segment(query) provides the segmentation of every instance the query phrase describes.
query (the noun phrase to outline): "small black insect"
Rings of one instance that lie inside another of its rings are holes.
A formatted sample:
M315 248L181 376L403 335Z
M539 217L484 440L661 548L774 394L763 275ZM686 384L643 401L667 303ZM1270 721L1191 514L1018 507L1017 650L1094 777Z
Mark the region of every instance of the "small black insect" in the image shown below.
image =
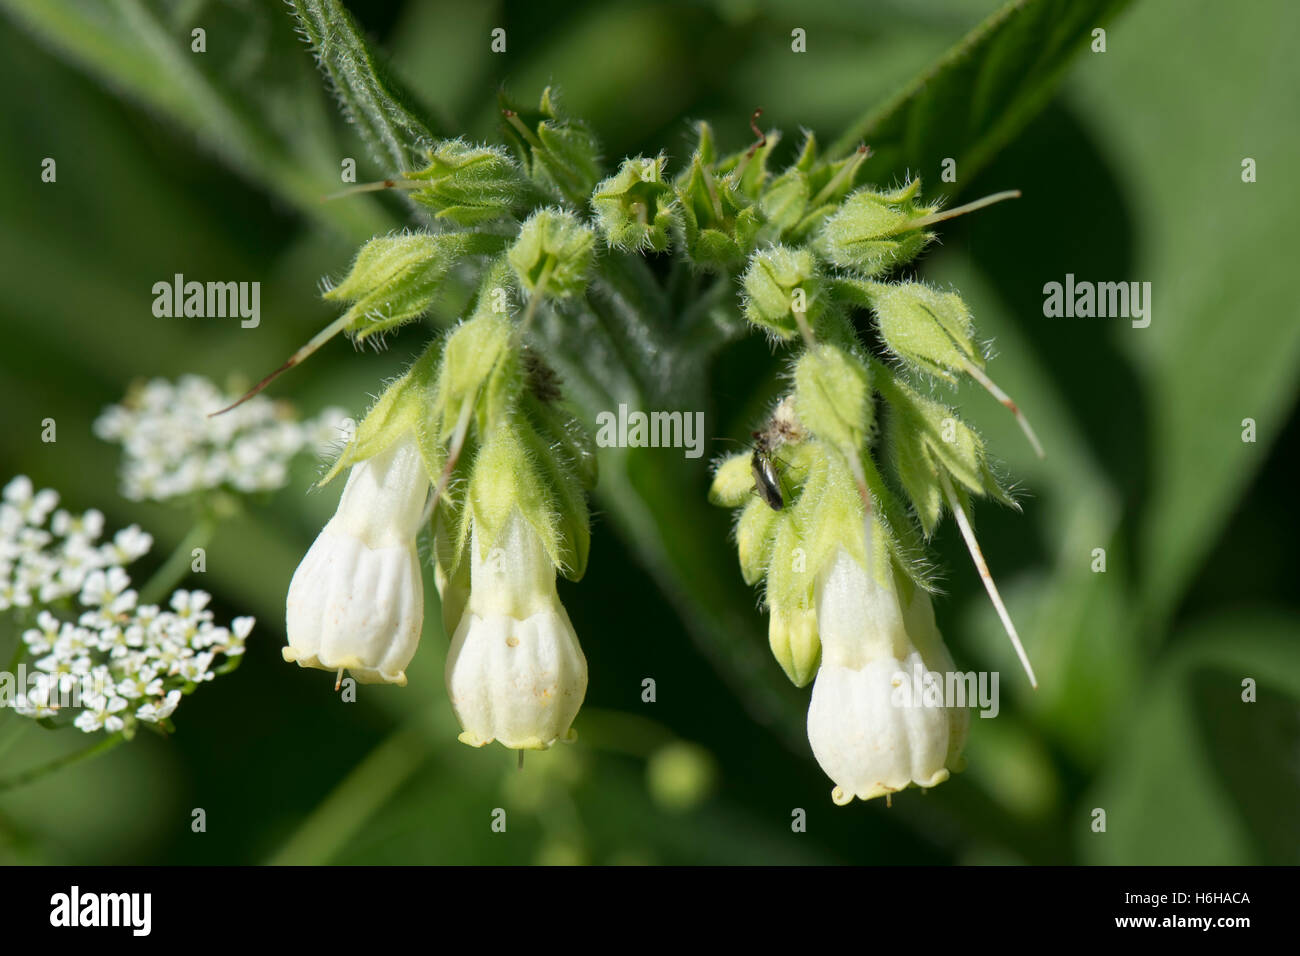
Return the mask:
M775 511L781 511L785 503L780 480L780 476L772 457L772 438L768 432L754 432L755 444L751 459L751 469L756 489L766 504Z

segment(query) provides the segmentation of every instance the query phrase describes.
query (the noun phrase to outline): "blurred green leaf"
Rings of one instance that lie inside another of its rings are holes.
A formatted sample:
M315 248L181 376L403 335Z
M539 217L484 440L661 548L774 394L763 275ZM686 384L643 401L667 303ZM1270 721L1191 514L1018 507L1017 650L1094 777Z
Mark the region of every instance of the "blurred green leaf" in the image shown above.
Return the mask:
M1183 638L1125 712L1126 733L1115 740L1116 749L1097 787L1075 813L1072 823L1085 858L1097 864L1197 864L1300 863L1296 807L1300 805L1300 761L1295 748L1300 732L1300 650L1294 617L1257 611L1221 617L1197 627ZM1092 809L1107 810L1107 832L1090 831ZM1243 701L1245 678L1255 681L1256 702Z
M1296 246L1292 211L1300 202L1300 183L1290 169L1300 150L1300 125L1276 119L1293 111L1296 42L1300 41L1300 8L1288 4L1274 12L1268 29L1226 6L1211 5L1181 26L1177 52L1155 84L1145 55L1113 56L1103 69L1080 71L1080 104L1095 126L1105 130L1105 147L1125 177L1139 232L1139 273L1106 278L1150 281L1153 305L1151 326L1113 331L1144 376L1152 465L1139 522L1142 544L1137 559L1149 633L1157 638L1280 432L1300 393L1300 323L1295 322L1295 276L1279 257ZM1169 22L1182 8L1169 1L1137 8L1125 24L1124 43L1128 50L1152 50L1167 42ZM1217 70L1203 69L1227 48L1252 51ZM1259 183L1241 181L1243 158L1257 160ZM1243 419L1257 422L1256 443L1242 442ZM1133 90L1142 90L1141 109L1133 107Z
M284 16L271 4L246 3L182 7L157 0L0 0L0 6L18 25L93 76L188 131L256 184L283 198L311 218L358 238L384 230L393 224L373 201L321 204L321 196L338 188L340 159L326 99ZM204 29L206 51L193 53L191 30Z
M872 170L879 182L903 175L907 170L932 169L945 156L956 159L960 182L968 182L1048 101L1073 57L1091 38L1091 30L1105 25L1130 0L1012 0L978 26L934 65L886 103L862 115L835 143L830 152L843 156L865 140L873 150Z

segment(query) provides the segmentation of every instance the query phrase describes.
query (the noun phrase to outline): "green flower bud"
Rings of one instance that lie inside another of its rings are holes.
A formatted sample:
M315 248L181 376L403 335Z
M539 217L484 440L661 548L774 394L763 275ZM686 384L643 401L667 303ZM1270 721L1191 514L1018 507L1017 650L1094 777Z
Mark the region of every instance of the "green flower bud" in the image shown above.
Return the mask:
M791 609L772 607L769 613L769 646L774 656L790 680L798 687L804 687L815 677L820 663L821 649L815 609L810 606Z
M973 341L974 328L969 310L957 294L937 291L919 283L908 282L895 284L871 283L871 300L882 338L891 352L911 365L956 383L954 372L964 371L968 364L982 365L983 361Z
M763 236L774 240L783 239L792 243L800 243L838 209L840 203L855 185L858 171L869 154L865 147L845 158L831 162L818 162L815 137L810 132L806 137L798 160L771 183L760 199L760 205L767 221Z
M813 198L811 206L815 209L836 208L854 190L859 172L871 153L867 146L861 146L852 154L836 160L827 161L818 159L815 141L810 133L802 153L794 168L800 169L806 173Z
M711 271L724 271L738 267L745 261L757 238L763 219L758 206L739 192L729 177L720 176L715 168L715 150L709 126L702 123L697 126L700 139L690 167L676 180L675 187L680 204L682 236L687 255L700 268Z
M765 234L770 232L773 240L778 240L790 233L804 218L811 196L810 187L806 174L798 169L791 167L774 180L760 198L759 205L766 222L764 229Z
M442 417L441 428L444 440L449 439L462 413L464 402L474 402L481 411L485 428L491 428L493 423L505 414L514 396L522 386L512 340L513 323L507 315L482 311L456 327L448 334L439 386L439 405Z
M792 339L799 331L795 311L801 312L811 324L824 307L813 254L807 248L793 249L778 245L755 253L751 258L749 267L743 279L746 318L781 339Z
M520 171L503 150L492 147L472 145L457 139L441 142L427 152L430 164L420 171L405 173L407 179L424 184L412 193L415 200L435 210L438 217L462 226L472 226L501 217L512 215L525 198L526 184Z
M795 407L799 420L816 436L836 446L846 455L857 455L864 444L873 422L873 410L869 371L858 359L841 349L827 344L821 344L800 356L795 371Z
M934 207L921 206L915 201L921 181L914 179L901 189L887 193L863 188L849 196L837 212L824 223L817 237L816 246L822 257L839 267L854 270L868 276L881 274L916 257L933 237L933 233L910 227L910 223L934 212Z
M439 293L443 280L455 264L464 257L498 252L505 242L498 237L474 233L455 233L445 234L409 233L372 239L361 248L347 277L323 296L328 300L353 303L346 314L348 332L358 341L413 320L427 311Z
M752 496L742 511L735 530L738 554L743 578L751 587L761 581L767 572L778 522L779 513L773 510L757 496Z
M553 298L566 298L583 295L594 260L595 235L593 230L568 211L557 208L547 208L536 211L522 226L518 238L508 251L508 260L521 285L529 294Z
M540 188L575 207L584 205L601 176L600 151L598 140L585 125L561 116L552 90L549 86L543 93L538 111L519 110L503 102L504 112L507 118L507 132L524 160L530 176Z
M988 495L1014 507L1014 501L990 468L982 439L947 406L921 395L892 377L881 375L877 386L887 403L886 440L892 465L920 520L925 535L931 535L942 514L944 503L940 469L952 478L957 486L977 495Z
M674 222L673 206L674 196L671 186L662 180L666 158L662 155L653 159L641 157L625 160L618 173L598 184L592 198L592 206L596 214L599 228L610 246L626 251L665 251L669 244L669 228Z
M753 491L754 487L750 453L740 453L729 457L717 467L709 493L709 499L712 504L725 507L736 507L746 503Z
M807 561L805 544L798 532L799 523L784 517L778 524L771 550L771 557L767 579L766 599L769 610L769 644L775 658L791 681L797 686L805 686L815 676L820 656L820 648L813 597L817 569Z

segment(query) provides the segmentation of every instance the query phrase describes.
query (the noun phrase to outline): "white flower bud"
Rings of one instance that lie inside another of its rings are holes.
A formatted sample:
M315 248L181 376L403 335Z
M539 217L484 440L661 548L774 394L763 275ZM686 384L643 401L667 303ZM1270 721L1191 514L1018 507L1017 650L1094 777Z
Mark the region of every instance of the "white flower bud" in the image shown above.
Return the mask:
M282 650L284 660L327 670L347 669L362 683L385 682L406 685L405 669L415 653L423 622L423 592L416 541L430 484L413 435L408 436L352 467L335 516L327 523L294 574L287 597L287 647Z
M474 747L496 741L511 749L543 749L571 736L570 727L584 699L587 685L587 664L568 616L558 597L555 584L556 570L539 536L518 510L514 510L491 549L483 553L477 523L472 528L469 602L453 637L446 664L446 683L452 707L463 729L459 740Z
M831 798L841 806L856 797L867 800L915 785L928 788L948 779L950 769L960 769L959 756L969 717L965 709L936 706L898 694L901 684L918 669L948 673L954 666L934 624L928 597L918 588L905 622L896 591L884 587L843 549L816 582L817 624L824 653L813 690L808 717L808 737L818 763L836 785Z

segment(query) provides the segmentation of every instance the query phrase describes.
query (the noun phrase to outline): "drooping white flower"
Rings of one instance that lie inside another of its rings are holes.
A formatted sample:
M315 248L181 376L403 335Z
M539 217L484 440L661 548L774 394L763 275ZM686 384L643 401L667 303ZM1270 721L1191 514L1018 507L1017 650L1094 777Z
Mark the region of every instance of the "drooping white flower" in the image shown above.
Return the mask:
M814 685L808 716L808 735L816 760L835 784L831 798L838 804L890 794L913 784L926 789L948 779L950 769L960 769L960 755L970 715L964 709L909 699L897 691L914 671L949 673L954 665L935 626L928 596L918 587L905 616L895 589L881 584L842 548L816 583L817 622L822 646L822 662Z
M282 651L284 660L327 670L347 669L360 681L406 684L405 669L415 653L423 622L423 594L416 540L430 486L413 434L352 467L335 516L327 523L294 574L287 597L288 646Z
M586 694L588 667L573 627L556 591L556 569L539 536L518 510L513 511L494 546L484 553L477 525L471 530L469 602L453 637L446 664L446 683L452 707L463 729L461 742L480 747L495 740L512 749L543 749L571 736L571 726Z

